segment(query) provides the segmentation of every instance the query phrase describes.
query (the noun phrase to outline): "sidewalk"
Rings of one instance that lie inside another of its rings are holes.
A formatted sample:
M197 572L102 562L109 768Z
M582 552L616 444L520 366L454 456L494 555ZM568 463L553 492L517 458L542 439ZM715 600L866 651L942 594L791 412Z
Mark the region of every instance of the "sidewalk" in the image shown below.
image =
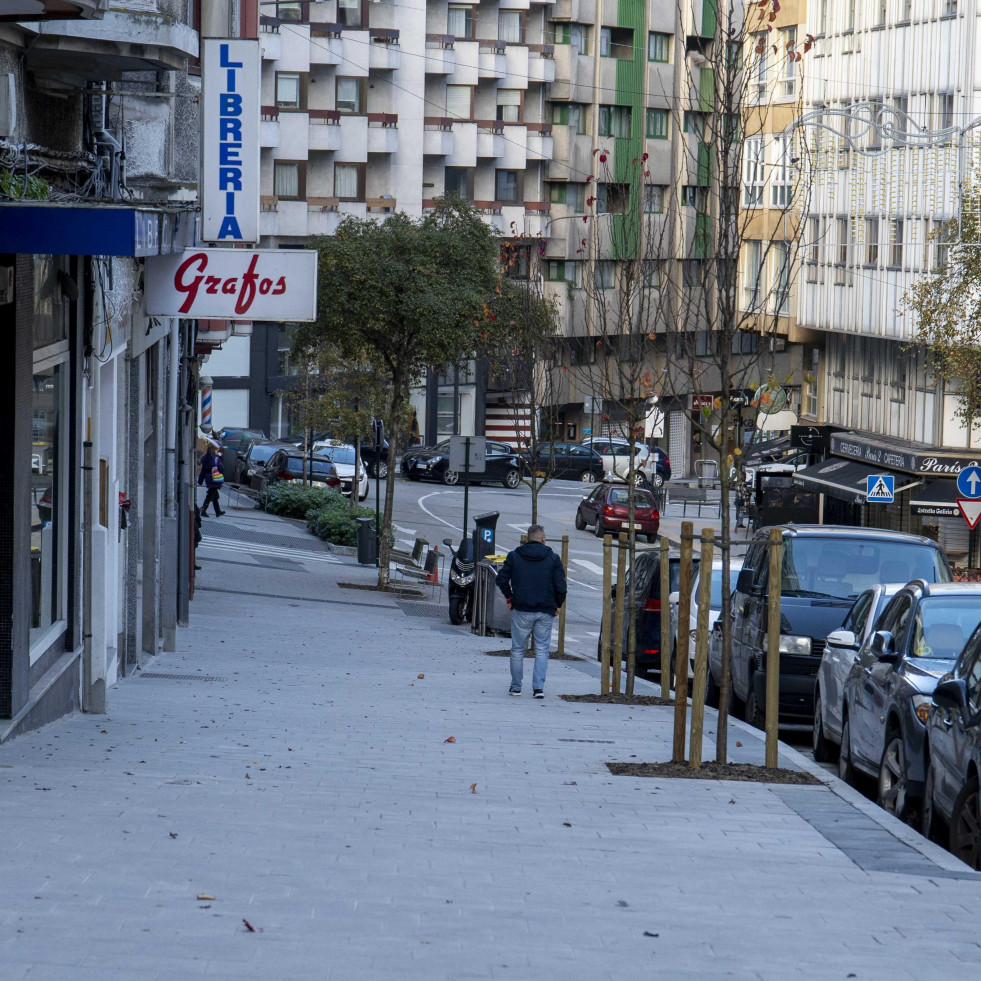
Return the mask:
M0 822L4 835L0 896L0 978L54 981L139 981L210 978L354 981L384 979L748 979L964 979L976 976L981 950L977 920L981 878L820 770L831 788L613 777L605 762L668 760L673 709L566 703L557 694L598 691L596 662L551 661L544 703L530 699L530 661L522 698L509 698L507 659L484 654L508 644L449 626L440 607L337 585L373 582L375 572L323 551L293 523L232 508L219 522L207 518L191 629L180 632L179 647L110 691L110 716L76 716L0 746ZM761 735L733 720L729 735L734 760L762 762ZM817 769L783 745L781 765ZM712 758L715 718L709 714L705 756Z

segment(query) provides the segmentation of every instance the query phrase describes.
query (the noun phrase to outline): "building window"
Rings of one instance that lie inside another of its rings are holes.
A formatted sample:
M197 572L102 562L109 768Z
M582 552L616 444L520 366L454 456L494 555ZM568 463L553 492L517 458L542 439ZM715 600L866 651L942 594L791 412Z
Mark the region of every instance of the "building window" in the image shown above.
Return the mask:
M340 201L363 201L365 193L365 164L334 163L334 194Z
M911 21L912 9L912 0L901 0L901 10L900 23L908 23Z
M362 27L361 0L338 0L337 8L338 22L347 27L352 28L357 28Z
M446 108L447 116L462 119L472 119L472 87L464 85L446 85Z
M596 288L604 290L615 288L616 272L616 264L614 261L604 260L596 262L595 269L595 282Z
M521 196L519 192L519 172L515 170L497 170L495 184L495 200L499 202L517 202L521 200Z
M506 122L519 122L521 118L522 98L522 89L499 89L497 91L497 119Z
M793 172L791 162L791 138L787 136L776 136L773 142L774 166L771 185L771 203L774 207L785 208L791 204L793 193Z
M704 286L705 272L705 265L703 260L684 260L682 263L682 269L683 285L687 288L700 288Z
M879 221L878 217L867 217L865 221L866 255L866 266L877 266L879 255Z
M458 5L452 4L448 6L447 19L447 33L459 39L472 39L474 35L474 26L473 7L469 5Z
M763 292L763 280L764 274L762 241L757 240L750 240L745 244L743 310L755 312L761 310L761 299Z
M473 197L472 188L472 172L466 168L452 167L446 167L444 173L444 194L449 195L454 195L465 201L472 201Z
M684 130L686 134L693 135L700 139L704 139L706 128L706 124L710 114L703 112L686 110L684 114Z
M549 260L546 265L546 281L555 282L565 281L565 262L562 260Z
M524 24L522 12L517 10L500 10L498 16L498 39L506 43L512 43L519 44L524 42Z
M648 60L653 62L668 63L670 58L672 35L664 33L653 32L649 33L648 48Z
M708 194L708 188L694 185L683 185L681 189L681 194L680 198L682 207L687 207L694 208L699 215L705 214L707 210Z
M276 3L276 7L275 16L282 21L296 23L302 22L303 18L303 4L297 0L287 0L287 2L280 2Z
M768 34L763 32L751 35L754 48L753 74L751 81L751 94L757 103L766 101L769 68L769 47Z
M957 0L942 0L942 12L941 16L946 17L955 16L957 12Z
M799 72L798 54L796 48L796 27L790 27L779 31L782 51L782 61L780 79L780 96L784 98L791 98L797 95L797 80Z
M337 76L336 81L336 88L335 107L338 112L350 114L361 114L363 102L362 93L362 79L355 77Z
M808 235L805 249L807 271L806 274L808 283L816 283L818 279L818 268L821 219L812 216L808 221Z
M556 24L554 38L556 44L569 44L580 54L587 54L588 50L589 30L588 25L577 23Z
M277 72L275 78L276 106L283 108L301 108L300 82L300 74L289 72Z
M761 137L753 137L746 140L744 146L743 175L743 206L749 208L761 207L763 202L763 190L765 179L764 170L763 141Z
M756 353L758 344L759 336L755 331L738 331L732 336L731 349L732 354L737 355L752 355Z
M627 106L608 106L599 106L599 136L603 137L624 138L629 138L631 134L631 109Z
M818 395L819 391L818 378L820 353L819 349L815 348L810 350L810 361L809 370L805 372L804 379L805 383L804 390L804 412L808 417L816 419L818 415Z
M585 134L586 117L585 106L573 103L552 103L552 125L569 125L575 134Z
M646 136L650 139L667 139L669 130L669 109L647 109L646 114Z
M893 219L890 224L890 248L889 267L900 268L903 264L903 245L904 223L904 219Z
M789 311L790 281L790 272L791 256L788 243L779 241L772 243L775 280L774 313L778 315L786 315Z
M643 287L649 289L660 289L662 284L661 274L662 268L660 261L653 259L643 259L641 269Z
M856 0L845 0L846 17L845 28L846 33L854 32L856 24Z
M939 129L945 129L954 127L954 93L942 93L937 95L937 99L939 112Z
M837 253L835 264L835 285L851 285L851 275L848 267L850 242L848 218L839 216L836 220Z
M644 212L650 214L662 214L664 211L664 201L666 186L660 185L644 185L643 191L644 197Z
M299 199L305 196L304 178L305 174L305 162L299 161L274 161L274 194L278 197L284 199Z
M884 27L886 22L887 12L887 0L877 0L876 18L873 27Z
M598 213L627 214L629 209L630 185L624 184L598 182L596 186L596 205Z

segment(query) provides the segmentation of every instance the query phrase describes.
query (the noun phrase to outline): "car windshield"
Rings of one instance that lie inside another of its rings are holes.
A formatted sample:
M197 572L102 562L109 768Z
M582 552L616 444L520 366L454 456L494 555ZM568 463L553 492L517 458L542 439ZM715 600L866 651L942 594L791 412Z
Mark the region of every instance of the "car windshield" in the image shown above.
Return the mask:
M784 539L782 594L787 596L855 599L862 591L882 582L906 582L918 577L932 583L950 581L949 571L939 549L925 544L868 539L804 537Z
M264 463L280 448L276 446L268 444L255 444L251 449L249 456L250 461L254 463Z
M722 569L713 569L710 597L710 609L716 610L720 610L722 606ZM730 566L730 593L735 589L740 569L734 566Z
M315 459L311 461L307 461L309 472L314 475L323 475L330 474L333 469L331 462L326 460ZM302 473L304 465L304 459L300 457L290 457L288 461L287 470L293 472Z
M346 445L341 446L331 446L318 448L317 452L327 457L335 463L354 465L355 461L355 452L353 447Z
M943 660L953 660L960 654L967 640L981 621L981 589L977 595L923 597L918 607L909 652L913 657Z
M609 503L616 505L628 506L631 492L629 488L617 488L610 491ZM634 498L635 508L650 508L654 507L654 503L652 495L647 491L639 489L633 490Z

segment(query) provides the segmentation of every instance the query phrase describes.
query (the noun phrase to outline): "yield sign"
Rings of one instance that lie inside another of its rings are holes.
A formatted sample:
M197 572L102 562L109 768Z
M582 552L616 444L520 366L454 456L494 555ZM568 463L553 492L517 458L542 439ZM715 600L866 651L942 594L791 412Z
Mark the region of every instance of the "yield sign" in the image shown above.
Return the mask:
M971 499L957 498L957 504L962 514L970 529L973 530L978 524L980 518L981 520L981 499Z

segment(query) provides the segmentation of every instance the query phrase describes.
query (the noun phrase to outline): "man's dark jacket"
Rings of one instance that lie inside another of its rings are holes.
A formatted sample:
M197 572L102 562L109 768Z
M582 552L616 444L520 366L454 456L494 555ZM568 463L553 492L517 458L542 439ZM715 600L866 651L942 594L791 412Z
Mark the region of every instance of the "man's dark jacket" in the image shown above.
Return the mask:
M512 608L518 611L544 613L554 616L557 610L565 602L567 591L565 574L560 558L542 542L528 542L508 554L504 563L496 578L496 584L506 598L512 600Z

